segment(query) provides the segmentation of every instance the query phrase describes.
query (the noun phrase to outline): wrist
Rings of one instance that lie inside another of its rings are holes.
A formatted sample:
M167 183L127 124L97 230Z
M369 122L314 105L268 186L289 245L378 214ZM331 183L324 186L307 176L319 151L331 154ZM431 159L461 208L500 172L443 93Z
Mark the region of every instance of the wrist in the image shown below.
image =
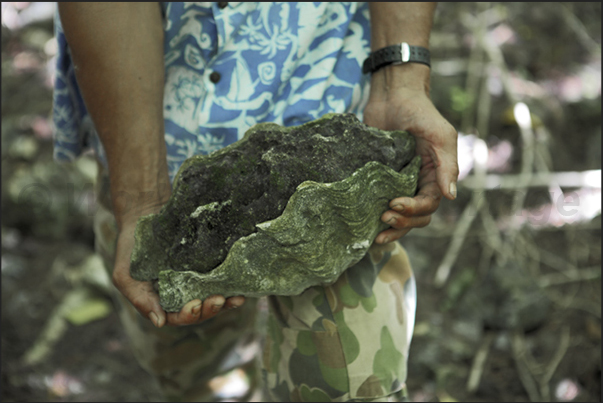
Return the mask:
M382 68L375 72L371 76L371 86L370 91L371 97L388 98L393 95L397 95L402 91L419 92L429 96L430 86L430 68L426 65L415 63L408 63L397 65L389 65Z
M119 231L122 231L126 228L134 228L141 217L152 214L157 214L161 209L165 203L156 202L158 203L149 202L143 205L134 205L130 207L126 208L120 213L115 215L115 216Z
M371 48L372 52L386 47L404 42L411 46L416 46L429 49L429 39L435 7L435 3L369 2L371 25ZM404 63L399 65L388 65L373 73L371 79L371 96L377 95L381 98L389 95L393 91L405 89L429 93L429 66L417 63Z
M105 138L105 143L111 146L106 147L109 167L110 191L113 211L120 227L122 222L129 220L135 222L139 216L157 212L168 200L171 194L171 186L168 171L165 140L163 138L163 124L158 124L158 130L149 131L153 135L146 135L137 131L128 132L129 135L115 135Z
M115 186L111 186L111 191L113 210L120 231L125 226L134 225L141 216L157 213L168 202L171 195L171 186L167 172L164 179L157 178L156 182L142 186L139 181L139 185L134 187L123 187L123 183Z

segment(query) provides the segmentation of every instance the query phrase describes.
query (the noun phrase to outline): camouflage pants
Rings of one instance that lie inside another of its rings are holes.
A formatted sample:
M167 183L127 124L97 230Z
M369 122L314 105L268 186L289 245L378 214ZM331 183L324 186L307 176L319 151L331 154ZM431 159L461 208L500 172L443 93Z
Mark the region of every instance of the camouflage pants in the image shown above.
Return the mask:
M326 287L311 287L296 297L268 296L268 318L258 313L258 306L265 306L265 301L249 298L241 308L223 313L199 325L156 328L146 319L115 289L115 297L121 321L130 339L136 357L143 368L156 377L166 398L175 401L215 401L229 396L219 394L220 384L235 376L245 377L250 386L249 391L241 400L269 399L260 392L264 389L276 401L406 401L405 381L408 351L414 323L415 305L415 284L406 252L397 242L383 246L374 245L360 262L346 271L334 284ZM96 248L111 275L114 260L117 226L110 208L107 176L100 174L97 186L99 205L95 219ZM255 368L257 360L262 369Z

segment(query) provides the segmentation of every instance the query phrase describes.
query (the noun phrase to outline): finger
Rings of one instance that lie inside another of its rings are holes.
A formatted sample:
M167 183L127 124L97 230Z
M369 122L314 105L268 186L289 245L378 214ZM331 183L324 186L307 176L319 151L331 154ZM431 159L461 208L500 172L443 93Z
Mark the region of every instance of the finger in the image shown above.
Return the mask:
M386 223L395 229L412 228L419 228L424 227L430 223L431 219L431 215L419 216L404 216L397 213L391 210L388 210L383 214L381 218L384 223Z
M412 228L397 229L391 228L390 229L383 231L379 234L375 240L376 243L380 244L384 244L392 242L397 240L408 233Z
M436 169L436 180L443 195L450 200L454 200L457 195L457 189L456 185L459 172L456 149L457 149L457 136L455 135L451 144L447 147L447 151L436 151L436 160L438 161Z
M208 319L214 316L221 311L225 303L225 298L220 295L213 295L204 300L202 310L202 320Z
M170 326L180 326L200 323L216 315L221 309L224 304L224 297L222 296L215 295L209 297L199 304L200 300L194 300L189 302L182 308L180 312L167 314L167 321Z
M231 297L226 299L226 301L224 305L224 309L235 309L241 307L245 301L245 297L241 296L234 296L236 297Z
M441 198L441 194L438 188L437 190L437 196L429 195L418 195L413 198L408 198L408 197L393 199L390 203L390 208L394 211L402 215L410 217L411 216L421 216L433 214L439 206ZM433 186L437 188L436 184Z
M173 326L191 325L198 322L201 314L202 301L199 298L194 300L190 301L178 312L172 312L167 314L167 319L168 325Z

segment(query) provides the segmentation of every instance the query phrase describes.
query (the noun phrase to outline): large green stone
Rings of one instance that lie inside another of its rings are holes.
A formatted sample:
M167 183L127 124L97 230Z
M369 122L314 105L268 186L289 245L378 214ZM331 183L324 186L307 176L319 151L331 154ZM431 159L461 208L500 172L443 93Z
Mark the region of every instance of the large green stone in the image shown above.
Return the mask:
M142 217L137 224L131 268L132 277L138 280L159 280L159 292L162 306L168 311L177 311L190 300L217 294L228 296L294 295L313 285L332 283L346 269L362 258L378 233L388 227L379 220L391 199L402 196L414 196L421 160L414 156L414 138L405 131L387 132L368 127L349 114L330 114L313 122L291 128L266 123L253 126L242 140L209 155L192 157L183 164L175 180L172 197L159 214Z

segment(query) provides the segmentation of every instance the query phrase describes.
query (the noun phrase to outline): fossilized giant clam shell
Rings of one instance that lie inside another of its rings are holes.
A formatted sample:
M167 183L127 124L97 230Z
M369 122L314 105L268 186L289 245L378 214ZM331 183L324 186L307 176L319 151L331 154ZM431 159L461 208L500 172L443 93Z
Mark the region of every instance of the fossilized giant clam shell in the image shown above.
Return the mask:
M294 128L265 123L252 127L242 140L206 156L196 156L185 161L176 177L171 198L159 214L142 217L137 224L130 271L133 278L143 281L158 280L161 303L167 311L177 311L189 300L216 294L227 296L294 295L311 286L332 283L348 267L361 259L378 233L388 227L379 220L392 198L415 195L420 159L414 157L414 138L405 131L387 132L366 126L349 114L330 114L314 121Z

